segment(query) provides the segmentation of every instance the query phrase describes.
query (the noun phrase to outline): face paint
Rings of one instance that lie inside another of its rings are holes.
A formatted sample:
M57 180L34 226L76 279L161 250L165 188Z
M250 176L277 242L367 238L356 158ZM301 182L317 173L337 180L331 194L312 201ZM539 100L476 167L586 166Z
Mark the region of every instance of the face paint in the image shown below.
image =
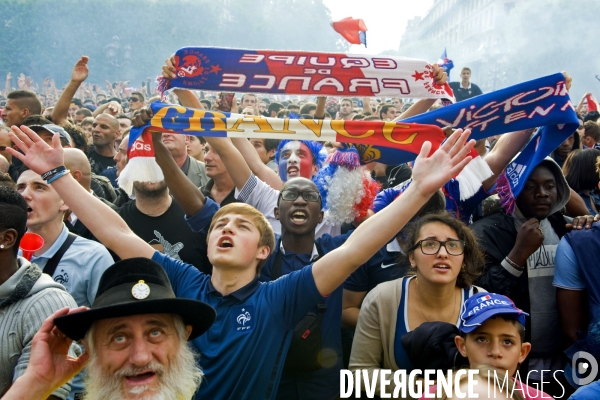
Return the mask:
M312 178L313 171L312 154L309 148L303 143L299 141L290 141L283 146L279 159L279 173L282 180L286 181L291 178L301 176L309 179Z

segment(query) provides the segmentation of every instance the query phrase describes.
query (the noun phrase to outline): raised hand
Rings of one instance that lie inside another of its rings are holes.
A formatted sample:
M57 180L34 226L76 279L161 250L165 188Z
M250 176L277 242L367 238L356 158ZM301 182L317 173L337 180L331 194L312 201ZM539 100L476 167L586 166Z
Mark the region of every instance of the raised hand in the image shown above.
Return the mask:
M135 127L140 127L145 125L152 118L153 114L153 113L150 106L146 106L141 109L135 112L134 113L131 118L132 120L132 125Z
M113 100L114 101L109 102L109 103L105 112L114 116L123 113L123 109L119 103Z
M8 80L12 79L12 73L10 72L8 72L6 78Z
M47 318L41 326L39 330L33 338L32 343L31 356L25 373L24 378L29 378L38 385L47 386L49 392L65 383L80 371L88 361L90 352L86 352L77 358L72 357L68 355L68 350L73 341L60 332L54 325L54 319L61 316L86 310L86 306L70 310L66 307L57 311Z
M442 67L436 64L432 64L433 70L432 77L434 78L435 84L436 85L442 85L447 82L448 76L447 74Z
M419 155L415 161L413 169L413 180L412 185L416 185L422 193L429 196L439 189L452 178L456 176L471 161L472 157L468 155L475 144L475 140L466 141L470 134L470 130L457 129L431 156L428 156L431 150L431 143L427 141L423 144Z
M20 129L16 126L11 127L12 132L9 132L9 136L13 142L22 152L22 153L8 147L6 149L12 156L20 160L32 170L40 175L45 173L64 164L63 149L60 142L60 137L58 133L55 133L52 140L52 147L50 146L28 127L23 125Z
M88 68L88 62L89 58L86 56L82 56L77 62L74 67L72 72L71 79L72 81L81 83L87 79L89 71Z
M162 70L162 74L164 78L168 79L172 79L176 78L176 72L174 55L173 55L169 58L165 59L165 65L163 65Z

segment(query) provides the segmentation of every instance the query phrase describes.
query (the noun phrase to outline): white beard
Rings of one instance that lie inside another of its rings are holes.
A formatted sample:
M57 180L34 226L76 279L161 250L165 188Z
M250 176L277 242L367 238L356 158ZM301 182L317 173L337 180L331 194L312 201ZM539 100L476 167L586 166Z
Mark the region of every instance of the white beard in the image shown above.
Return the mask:
M112 375L103 370L93 353L90 357L90 362L86 368L85 385L85 400L120 400L124 399L149 400L171 400L180 399L187 400L191 399L201 382L203 375L202 371L196 366L194 355L187 342L183 341L168 370L161 364L154 361L141 368L135 367L127 367L116 372ZM151 369L157 374L159 382L157 389L147 393L149 386L138 386L126 393L122 393L122 380L127 376Z

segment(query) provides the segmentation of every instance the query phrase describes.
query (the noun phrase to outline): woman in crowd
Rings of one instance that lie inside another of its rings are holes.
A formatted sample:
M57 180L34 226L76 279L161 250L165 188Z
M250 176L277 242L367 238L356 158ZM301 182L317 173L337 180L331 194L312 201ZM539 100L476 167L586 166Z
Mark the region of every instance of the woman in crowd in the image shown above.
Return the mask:
M562 169L566 180L570 187L579 194L585 203L590 215L595 215L599 213L600 207L600 197L597 193L598 185L600 181L596 168L596 162L600 154L600 150L589 148L588 149L576 150L570 153L565 162Z
M462 306L466 299L482 289L473 287L472 283L483 265L483 258L474 235L466 225L445 211L444 213L427 215L415 222L409 230L405 243L405 253L415 274L409 276L380 284L367 295L362 305L355 333L350 360L350 370L367 369L372 373L377 369L406 370L408 375L413 367L401 342L402 336L426 322L441 321L459 325L459 317ZM386 390L390 394L394 385L393 380Z

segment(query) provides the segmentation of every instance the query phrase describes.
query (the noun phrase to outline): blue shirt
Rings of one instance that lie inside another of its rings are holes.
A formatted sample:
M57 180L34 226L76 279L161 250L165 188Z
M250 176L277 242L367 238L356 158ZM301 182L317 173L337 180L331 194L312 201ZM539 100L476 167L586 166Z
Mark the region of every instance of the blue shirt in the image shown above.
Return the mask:
M316 371L300 374L283 373L277 395L278 399L303 399L314 398L317 392L320 399L333 399L339 397L339 376L342 365L341 320L343 285L341 285L325 299L326 310L323 314L321 326L321 363L324 367ZM261 270L260 281L269 282L275 258L278 252L282 252L281 263L281 276L303 269L319 256L315 245L312 254L298 254L282 249L280 235L276 235L276 247ZM314 240L321 249L323 255L341 246L353 231L336 237L326 234ZM312 311L318 313L317 305Z
M595 381L588 385L582 387L577 390L568 400L596 400L600 398L600 381Z
M274 399L279 383L285 355L289 346L293 329L303 316L323 298L318 292L312 273L312 265L284 276L274 282L262 283L255 279L247 285L226 296L221 295L213 286L208 275L202 273L193 266L168 257L156 251L152 259L164 267L177 297L195 299L205 302L215 308L217 315L215 322L206 333L191 342L200 354L200 365L205 374L202 384L195 397L199 399Z
M406 276L410 269L410 265L408 261L400 261L399 259L402 254L401 249L396 239L395 239L380 250L364 264L351 274L344 284L344 289L355 292L367 292L371 290L379 284Z
M106 248L102 244L78 236L63 255L52 276L53 280L63 285L79 306L91 306L95 298L100 279L106 269L114 264L114 260ZM67 227L63 223L63 228L60 234L53 244L40 256L33 256L31 261L43 270L46 264L62 246L69 234Z

